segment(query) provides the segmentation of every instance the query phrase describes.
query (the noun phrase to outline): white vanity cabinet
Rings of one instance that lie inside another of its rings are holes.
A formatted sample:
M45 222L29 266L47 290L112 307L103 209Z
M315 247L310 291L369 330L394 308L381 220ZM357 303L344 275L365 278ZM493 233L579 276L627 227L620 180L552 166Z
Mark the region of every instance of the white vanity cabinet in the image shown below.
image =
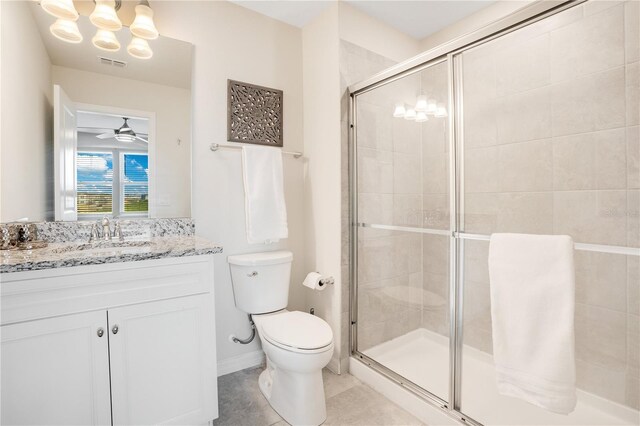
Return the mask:
M213 261L210 255L1 274L1 305L1 424L130 425L159 424L205 424L217 417L217 386L213 286Z

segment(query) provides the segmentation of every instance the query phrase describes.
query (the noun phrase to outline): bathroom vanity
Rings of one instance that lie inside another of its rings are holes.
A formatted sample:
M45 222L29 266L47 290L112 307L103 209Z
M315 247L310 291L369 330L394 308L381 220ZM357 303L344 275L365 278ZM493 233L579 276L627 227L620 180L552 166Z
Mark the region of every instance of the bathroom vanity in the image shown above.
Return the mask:
M192 235L168 235L109 244L105 243L89 247L75 243L51 243L48 247L28 252L16 250L3 257L0 263L2 380L1 424L204 424L217 417L216 355L213 280L213 254L221 252L222 248Z

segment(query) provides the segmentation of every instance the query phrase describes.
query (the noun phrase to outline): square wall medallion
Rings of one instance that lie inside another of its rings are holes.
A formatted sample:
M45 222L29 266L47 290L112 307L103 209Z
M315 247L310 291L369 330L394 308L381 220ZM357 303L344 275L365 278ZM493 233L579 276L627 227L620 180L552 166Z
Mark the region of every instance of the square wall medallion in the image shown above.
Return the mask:
M283 147L283 91L228 79L228 140L230 141L265 145L279 147Z

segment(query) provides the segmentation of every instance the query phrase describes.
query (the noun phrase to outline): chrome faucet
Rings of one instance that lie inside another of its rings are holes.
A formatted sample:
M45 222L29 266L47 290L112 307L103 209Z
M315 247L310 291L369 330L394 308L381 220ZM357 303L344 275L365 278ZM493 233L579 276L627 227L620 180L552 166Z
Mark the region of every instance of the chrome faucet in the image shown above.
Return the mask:
M103 240L107 241L111 240L111 232L108 217L104 216L101 222L103 231L102 236Z
M124 239L122 232L122 230L119 222L117 220L114 224L113 237L116 237L119 241L123 241Z
M97 222L94 222L91 227L90 234L89 243L92 243L100 239L99 235L98 226Z

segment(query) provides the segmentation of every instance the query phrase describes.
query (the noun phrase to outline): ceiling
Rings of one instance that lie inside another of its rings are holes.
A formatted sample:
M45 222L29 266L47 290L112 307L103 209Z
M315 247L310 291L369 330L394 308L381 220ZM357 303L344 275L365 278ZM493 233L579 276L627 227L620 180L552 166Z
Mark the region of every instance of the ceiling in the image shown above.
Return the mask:
M87 16L81 15L77 22L80 31L84 38L82 42L78 44L67 43L59 40L50 34L49 27L56 19L47 13L35 2L30 2L31 11L52 64L74 69L169 86L189 89L191 85L192 44L162 36L149 42L150 46L154 53L153 57L147 60L138 59L131 56L127 53L126 48L131 39L131 35L126 27L115 33L121 45L120 51L114 52L108 52L94 47L90 40L97 30L90 22ZM121 68L102 64L99 57L125 62L127 67ZM124 3L123 8L130 7L130 3ZM124 9L119 15L126 15Z
M114 130L120 128L124 122L122 116L117 115L97 113L82 111L78 111L77 116L77 127L86 133L90 133L99 134L104 133L110 130ZM148 119L133 117L135 118L129 118L128 123L131 128L137 133L148 135L149 129Z
M343 0L359 10L416 39L422 39L495 2L491 0L418 0L410 1L396 0ZM262 14L298 27L303 27L318 15L335 0L313 1L257 0L230 0L237 4Z

